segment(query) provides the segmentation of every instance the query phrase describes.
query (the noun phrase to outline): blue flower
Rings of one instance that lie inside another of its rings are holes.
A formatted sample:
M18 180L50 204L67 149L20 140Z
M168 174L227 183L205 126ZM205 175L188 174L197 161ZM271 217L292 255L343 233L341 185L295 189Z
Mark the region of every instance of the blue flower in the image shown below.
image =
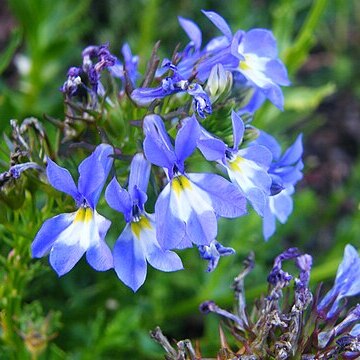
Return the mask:
M212 108L209 97L200 84L194 83L190 84L179 72L176 66L167 60L164 60L163 65L166 69L170 69L174 72L173 76L162 79L160 86L153 88L136 88L131 94L132 100L141 106L147 106L156 99L160 99L176 93L186 92L193 97L193 106L195 110L201 118L205 118L207 114L211 114Z
M350 311L347 315L344 320L335 326L329 331L323 332L318 333L318 340L320 348L323 348L328 345L331 340L340 335L344 333L351 327L355 325L360 321L360 304L357 304L355 308ZM352 333L356 332L353 328Z
M338 268L334 284L332 288L323 298L319 303L317 307L317 310L320 315L329 319L336 315L341 308L341 300L347 297L354 296L360 294L360 258L358 253L354 246L347 244L344 251L344 256L342 261Z
M261 131L259 136L253 143L262 145L268 148L271 152L273 156L273 161L269 168L268 172L272 180L271 189L271 194L267 198L266 205L264 209L263 224L263 234L266 241L275 233L276 227L276 218L283 224L286 222L293 209L293 201L291 196L294 192L294 186L302 177L303 164L302 159L303 148L302 143L302 135L299 135L293 144L281 156L281 148L277 141L271 135Z
M157 87L153 88L140 88L134 89L131 95L132 100L141 106L147 106L156 99L160 99L165 97L179 92L183 92L187 91L189 85L188 81L183 78L175 72L175 74L171 77L167 77L161 80L161 84Z
M217 216L230 217L237 217L243 215L246 211L244 197L236 187L221 176L214 174L186 174L183 162L194 152L200 133L200 127L195 117L183 119L182 126L178 132L173 146L166 132L165 127L160 117L156 115L149 115L144 118L144 130L145 134L144 149L147 159L154 164L165 168L170 182L164 188L159 196L155 206L155 212L157 228L157 237L160 245L166 248L180 248L191 247L193 243L197 245L209 245L216 236L217 232Z
M208 261L208 265L207 272L212 272L217 266L221 256L227 256L232 255L236 252L235 251L234 249L229 247L225 247L217 241L213 240L209 245L204 245L198 246L199 253L201 258Z
M229 147L222 141L213 137L210 133L203 129L198 144L200 150L208 160L215 160L221 163L225 167L232 182L238 186L250 202L257 213L262 216L266 205L267 197L270 193L271 181L268 171L272 158L270 151L265 147L261 145L253 145L246 148L239 148L243 140L245 129L242 119L234 112L232 112L233 137L234 139L232 148Z
M113 253L114 257L114 267L117 274L120 279L135 292L145 281L147 270L147 262L155 268L159 270L168 272L179 270L183 268L181 260L177 254L168 250L164 250L160 247L156 237L156 223L153 215L146 212L144 208L147 198L146 193L150 172L150 164L141 153L135 155L132 161L129 180L128 191L122 188L115 178L109 183L105 193L106 200L112 208L124 214L127 223L125 228L117 240L115 244Z
M50 252L50 263L59 276L63 275L70 271L86 251L86 258L88 262L95 270L104 271L113 267L113 258L110 250L104 240L111 222L96 212L96 206L113 161L112 157L113 151L112 147L101 143L94 152L79 165L79 179L77 188L68 170L59 166L48 158L47 175L49 183L56 189L73 197L78 208L77 212L61 214L46 220L38 232L32 244L32 257L41 258Z
M276 41L271 31L264 29L253 29L247 32L240 30L233 35L227 23L221 16L214 12L208 11L202 11L208 18L224 35L222 44L227 44L216 48L214 52L209 52L202 63L199 64L199 74L200 78L206 78L212 67L217 63L221 63L227 70L241 73L250 86L258 90L276 106L280 109L283 109L284 98L280 86L286 86L290 84L285 66L278 57Z

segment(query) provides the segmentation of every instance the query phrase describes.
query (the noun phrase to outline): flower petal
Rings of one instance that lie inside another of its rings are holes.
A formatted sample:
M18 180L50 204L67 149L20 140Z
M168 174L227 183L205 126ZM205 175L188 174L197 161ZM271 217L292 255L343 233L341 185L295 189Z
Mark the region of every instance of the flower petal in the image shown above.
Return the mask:
M201 46L202 40L202 34L198 26L192 21L179 16L178 19L180 25L194 44L196 50L199 50Z
M300 134L295 141L285 152L280 161L284 165L291 165L297 162L301 159L303 152L302 138L302 134Z
M199 174L193 173L188 175L189 179L203 190L204 190L211 200L211 205L217 215L230 218L242 216L246 213L246 201L244 196L237 187L219 175L213 174Z
M109 184L106 189L105 194L105 198L109 206L115 210L123 213L127 222L131 221L131 211L132 205L131 198L128 192L120 186L118 182L115 177L114 177Z
M145 228L141 231L139 240L142 242L144 250L146 254L146 258L150 265L159 270L168 272L184 269L180 258L175 252L168 250L163 250L159 245L156 238L156 229L155 222L152 215L146 215L150 221L150 228Z
M92 246L88 249L86 253L86 257L87 261L91 267L98 271L107 271L113 267L113 257L110 249L104 240L100 240L96 245Z
M276 228L276 220L275 216L270 209L269 204L267 203L264 208L263 217L263 235L266 242L275 232Z
M204 157L209 161L214 161L221 160L225 157L226 146L222 140L214 138L203 138L199 140L197 145L199 150L200 150Z
M267 133L263 131L260 131L258 138L253 142L259 145L265 146L268 150L269 149L272 154L273 158L273 160L277 161L280 157L281 153L281 148L279 144L275 138Z
M185 159L192 154L196 147L197 141L200 136L200 127L197 120L196 120L195 116L193 116L183 120L182 123L183 124L178 133L175 140L175 151L177 158L180 163L184 163Z
M79 191L86 199L91 207L95 208L108 174L112 165L113 160L110 156L113 152L111 145L100 144L90 156L83 160L79 166L79 175L80 173L78 184Z
M243 45L244 53L253 53L260 57L277 58L277 47L276 40L273 35L271 31L264 29L253 29L245 33L243 40Z
M210 133L202 127L200 126L201 133L197 143L199 149L207 160L211 161L222 160L225 158L225 154L227 147L223 141L215 137Z
M64 242L60 241L56 241L53 246L51 250L49 260L51 265L60 277L70 271L81 258L85 252L86 249L82 248L79 243L71 244L73 245L68 245Z
M199 245L209 245L214 238L216 237L217 233L217 219L214 211L210 211L200 212L196 212L197 208L193 208L193 212L186 223L186 232L188 236L194 244Z
M146 193L147 191L148 183L150 175L151 165L145 158L142 153L137 153L133 158L131 164L128 189L130 194L134 198L132 193L135 186L143 192Z
M209 244L209 242L215 238L217 233L217 220L209 197L206 192L190 181L186 175L181 175L172 179L171 184L170 210L186 223L186 239L180 243L182 247L190 242L200 245Z
M150 162L158 166L165 167L169 169L173 167L174 163L176 162L176 158L173 147L171 143L162 120L158 115L149 115L144 118L144 125L143 125L145 136L144 144L143 144L146 157Z
M277 84L282 86L286 86L290 85L290 82L288 78L287 70L283 63L279 60L277 59L273 59L266 63L265 73L270 79Z
M360 258L356 249L351 244L347 244L344 251L343 259L338 268L334 285L331 289L320 302L317 307L318 312L322 312L328 308L330 304L331 306L326 315L326 319L332 318L338 311L341 305L341 299L350 296L357 296L360 292L360 279L358 275L360 271Z
M260 145L254 145L243 149L240 149L237 154L241 157L245 159L253 162L257 164L262 167L265 171L268 170L272 161L272 155L270 151L264 146Z
M245 32L242 30L238 30L234 35L231 42L230 47L230 53L235 60L234 67L237 68L239 64L239 60L244 61L245 59L244 55L243 54L243 45L242 43Z
M104 271L108 270L113 267L113 257L111 251L107 245L104 240L106 234L111 224L111 221L94 211L94 217L95 225L93 230L94 234L96 231L98 235L93 234L93 238L91 244L86 253L86 258L88 262L95 270L100 271Z
M293 209L293 201L290 195L293 191L293 187L285 189L278 194L270 197L270 207L272 212L283 225L287 220L289 215L292 213Z
M231 115L233 131L233 149L237 150L243 139L245 128L244 124L240 116L233 111L232 111Z
M49 252L54 242L59 235L63 231L72 224L74 217L75 213L71 213L69 214L61 214L51 218L45 221L36 235L31 247L32 257L37 258L43 257L45 255Z
M256 212L261 216L263 216L264 210L265 204L266 206L267 197L263 190L253 187L255 188L250 188L246 193L247 198L250 202Z
M114 267L118 277L129 287L135 292L141 287L145 280L147 272L147 265L142 247L140 241L134 237L129 224L127 224L124 230L115 243L113 254L114 254Z
M202 12L218 29L226 36L229 41L231 41L232 37L232 33L230 28L225 19L215 12L202 10Z
M284 103L284 98L283 93L281 89L278 85L269 83L266 87L261 87L263 92L266 96L279 110L283 111Z
M79 200L81 196L78 191L73 179L69 171L64 168L59 166L49 158L47 158L47 166L46 171L48 180L54 188L71 196L76 200Z
M131 98L134 102L140 106L147 106L151 104L154 100L163 98L175 92L169 89L164 89L164 87L163 86L159 86L155 88L137 88L133 90L131 94Z
M185 222L179 218L177 213L175 211L178 209L172 209L171 206L174 202L171 198L175 194L171 194L171 186L169 182L164 189L163 189L158 198L155 205L155 212L156 222L157 238L160 246L165 249L172 249L177 248L182 241L185 237L186 233L185 228Z

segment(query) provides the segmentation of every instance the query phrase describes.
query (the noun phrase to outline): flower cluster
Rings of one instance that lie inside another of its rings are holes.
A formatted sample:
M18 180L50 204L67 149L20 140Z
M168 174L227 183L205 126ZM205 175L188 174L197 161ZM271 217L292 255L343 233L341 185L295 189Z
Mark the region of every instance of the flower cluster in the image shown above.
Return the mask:
M47 161L47 175L49 183L56 189L70 195L75 201L77 209L74 213L58 215L46 221L39 230L32 245L32 255L39 258L50 252L50 263L59 275L68 273L85 252L88 263L95 269L101 271L114 268L119 278L128 286L135 291L144 283L148 264L162 271L174 271L182 269L182 262L174 250L197 246L202 259L209 261L208 271L213 271L221 257L234 253L234 249L225 247L216 240L218 229L218 217L235 218L246 215L248 203L263 220L263 235L266 240L275 233L276 218L283 224L292 211L292 195L295 185L302 177L302 143L301 134L284 153L274 137L255 128L250 122L254 112L266 98L281 110L284 102L281 86L289 85L286 69L278 57L276 42L270 30L254 29L247 32L239 30L234 35L222 16L210 11L203 11L204 15L223 33L202 47L202 30L191 20L179 18L179 23L191 40L183 50L175 52L171 60L165 58L160 65L155 47L140 85L138 68L139 58L132 55L129 44L122 47L123 62L109 52L109 45L89 46L82 52L83 66L70 68L67 79L61 88L66 100L68 121L65 125L76 135L75 125L69 119L82 119L88 123L96 123L98 113L102 116L118 106L134 107L142 114L140 120L128 123L141 128L136 150L129 154L112 133L104 131L103 142L79 166L78 187L67 170L57 165L49 157ZM122 159L132 159L126 190L114 176L105 190L105 200L111 208L123 214L126 225L111 251L104 239L111 223L95 210L111 169L116 173L118 154L126 155ZM223 173L187 171L187 161L195 153L204 155L201 161L217 164ZM158 168L153 172L160 189L152 214L146 207L148 185L152 165ZM232 123L232 137L223 138L216 130L216 123ZM106 88L106 77L119 86L116 97L111 97L112 87Z
M246 304L245 298L244 279L254 266L254 256L250 255L244 263L244 270L235 278L233 286L235 294L235 309L233 313L219 307L212 301L206 301L200 305L200 310L204 313L215 313L225 319L225 323L234 337L238 349L234 350L228 343L221 326L220 335L221 349L217 355L218 359L299 359L358 359L360 355L360 303L346 310L346 301L341 302L342 299L360 294L359 270L360 258L356 249L351 245L346 245L343 260L339 266L334 285L324 297L318 288L314 296L309 287L310 274L312 265L312 257L307 254L301 254L297 248L290 248L275 258L273 267L268 277L269 290L266 296L256 301L254 306L251 310ZM189 340L179 341L177 351L169 344L159 328L150 334L155 340L163 346L167 353L166 359L193 359L202 358L198 346L196 352ZM283 270L283 261L294 260L300 275L296 277ZM293 294L290 294L290 287L293 283Z

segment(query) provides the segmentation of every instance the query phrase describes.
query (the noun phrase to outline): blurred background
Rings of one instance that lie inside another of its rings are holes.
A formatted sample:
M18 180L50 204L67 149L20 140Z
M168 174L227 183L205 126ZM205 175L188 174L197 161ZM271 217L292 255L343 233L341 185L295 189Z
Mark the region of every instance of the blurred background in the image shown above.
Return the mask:
M322 281L326 286L335 273L346 243L360 246L360 159L358 155L360 139L360 73L358 62L360 55L360 2L353 0L259 0L195 1L133 0L76 0L0 0L0 131L10 136L9 120L33 116L41 120L47 130L55 137L55 129L43 115L63 119L63 97L59 89L65 80L68 67L80 65L82 48L92 44L110 43L111 52L118 56L123 42L129 42L134 54L140 55L140 71L144 69L154 43L161 39L160 57L170 57L177 43L184 45L189 41L177 21L178 15L198 22L206 41L218 33L201 13L201 9L216 11L226 19L234 30L258 27L271 29L277 38L280 56L289 70L292 87L285 89L285 109L282 113L269 103L265 104L255 116L253 124L278 137L284 148L292 143L301 131L304 135L304 178L298 185L294 200L294 211L286 225L278 225L277 232L267 243L262 239L260 219L253 213L234 221L220 221L218 241L236 249L236 255L221 260L217 269L209 275L195 248L182 251L185 270L177 273L167 274L150 269L143 287L135 294L121 283L112 272L96 273L83 260L68 275L59 279L47 264L47 258L36 262L29 257L30 242L39 227L24 227L22 231L29 234L26 261L19 264L14 260L0 263L1 286L0 295L4 298L13 290L17 306L13 310L19 327L11 339L2 340L0 350L14 359L30 359L29 343L40 336L40 346L47 346L39 359L160 359L163 350L149 338L148 331L159 325L170 339L197 338L204 355L214 354L219 347L218 320L212 316L207 317L199 313L198 306L202 301L212 299L224 307L232 307L231 282L241 268L242 261L251 250L255 251L256 267L247 279L247 301L252 302L266 287L265 280L274 257L285 248L295 246L315 257L311 281L313 286ZM0 224L1 255L8 260L13 244L8 241L10 227ZM28 274L18 282L21 291L14 288L18 269ZM1 171L7 170L7 153L0 154ZM15 280L10 285L6 285L12 276ZM2 135L0 142L4 145L5 139Z

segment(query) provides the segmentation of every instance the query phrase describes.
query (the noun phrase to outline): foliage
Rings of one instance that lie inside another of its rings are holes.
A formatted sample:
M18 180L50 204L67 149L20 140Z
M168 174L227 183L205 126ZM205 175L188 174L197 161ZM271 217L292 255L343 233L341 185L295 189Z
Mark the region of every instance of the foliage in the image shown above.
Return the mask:
M185 271L168 274L149 269L148 281L136 294L126 288L111 273L93 273L83 261L66 277L60 279L50 270L46 259L34 261L30 255L30 245L42 223L55 214L72 211L72 202L53 189L36 169L30 170L0 193L0 280L0 353L3 359L106 359L121 358L157 359L162 357L162 350L148 337L148 331L159 324L170 338L198 338L209 352L219 347L216 322L199 314L197 310L200 303L211 298L224 307L232 303L227 286L237 274L240 262L251 250L256 253L257 264L248 278L247 298L249 302L266 290L261 276L269 270L272 259L285 248L294 245L312 254L316 260L310 281L313 285L330 279L335 274L345 243L359 244L359 213L358 208L360 167L358 148L359 125L347 111L359 97L360 82L356 59L360 51L356 43L359 8L357 1L255 1L228 1L226 7L216 0L202 3L186 1L168 2L157 0L126 2L109 0L102 2L83 0L78 1L8 0L6 11L16 24L0 57L0 127L3 131L0 147L0 172L7 171L20 154L18 145L23 138L30 148L40 150L30 154L29 160L44 164L44 154L51 154L73 173L86 152L82 145L75 146L62 142L63 100L59 88L64 81L67 68L73 64L79 64L83 44L109 42L114 54L119 55L121 43L128 41L136 53L147 59L156 40L163 39L158 53L161 58L175 47L174 39L183 44L187 41L184 33L180 33L176 15L198 20L201 7L221 13L234 28L267 27L273 29L280 51L280 57L289 69L293 86L285 90L285 111L281 112L267 102L256 114L253 123L282 139L285 148L294 141L297 133L303 132L305 139L305 177L295 198L294 211L287 224L279 227L275 237L264 243L261 234L261 221L254 212L230 222L220 221L218 239L236 250L236 255L223 259L213 273L205 273L205 264L199 262L197 253L188 249L182 252ZM96 118L116 142L122 145L125 155L137 148L138 129L124 126L129 120L140 119L144 114L143 109L130 110L127 104L120 110L109 111L107 120ZM92 140L97 144L101 138L96 132L96 125L77 124L78 140ZM99 204L104 213L115 225L109 233L112 244L125 224L105 207L102 199ZM205 38L210 39L216 32L199 19ZM326 130L328 126L341 137L334 145ZM315 147L319 138L321 146L332 145L337 153ZM122 173L118 173L119 180L126 181L127 171L123 158ZM332 103L341 106L337 119L331 111ZM27 120L21 131L22 120L34 115L39 121ZM19 119L9 127L9 119ZM145 71L146 63L140 63L140 69ZM224 124L223 136L229 127Z

